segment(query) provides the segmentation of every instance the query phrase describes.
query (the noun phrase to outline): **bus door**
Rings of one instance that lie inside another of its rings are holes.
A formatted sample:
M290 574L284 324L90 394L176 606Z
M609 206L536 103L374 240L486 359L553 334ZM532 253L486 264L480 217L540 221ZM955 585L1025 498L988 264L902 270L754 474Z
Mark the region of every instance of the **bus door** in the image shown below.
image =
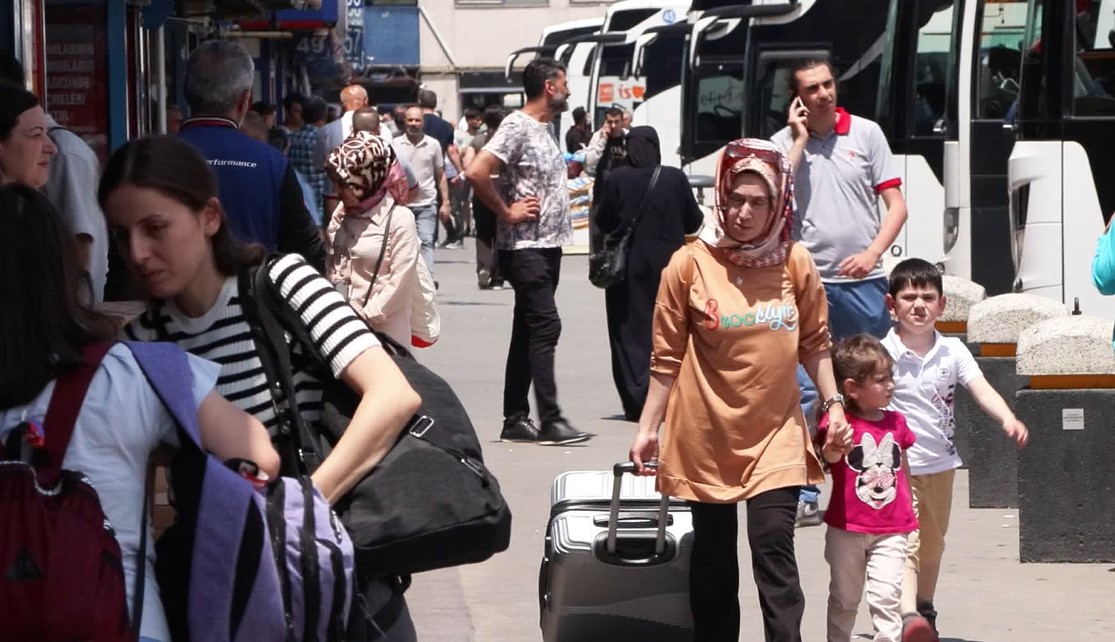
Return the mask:
M681 159L690 173L714 175L716 162L715 154L728 142L740 137L742 130L744 51L747 39L747 23L739 18L722 20L715 16L704 16L694 24L690 39L690 55L683 81L683 92L681 134Z
M989 296L1010 292L1015 278L1011 253L1011 229L1008 203L1007 162L1014 147L1020 83L1020 69L1026 38L1027 0L965 0L961 61L957 70L958 115L957 122L960 160L958 190L947 190L946 200L958 208L956 216L947 218L950 233L955 229L955 238L963 237L948 258L962 265L966 253L970 267L967 276L959 266L955 273L983 285Z
M645 88L642 103L634 108L631 124L653 126L658 133L664 165L680 167L681 103L681 80L684 64L686 42L689 31L688 23L683 22L672 25L655 27L644 32L637 40L633 62L635 75L641 79Z
M955 0L892 0L889 10L886 44L883 59L876 111L879 125L887 136L902 178L908 216L904 229L890 249L889 263L911 257L918 257L940 265L945 257L944 141L948 126L947 107L949 78L955 65L952 35L958 14Z
M1078 301L1084 314L1107 316L1115 315L1115 301L1099 295L1092 284L1091 265L1098 240L1115 205L1115 182L1105 177L1115 158L1115 0L1079 0L1062 2L1030 0L1019 99L1018 141L1009 161L1010 210L1017 290L1049 296L1072 306Z
M785 3L718 7L703 12L693 25L689 38L688 60L684 70L682 85L683 102L682 107L681 159L691 174L714 175L717 153L727 143L743 135L745 98L744 81L751 19L759 17L787 15L801 7L797 0Z
M573 38L562 44L555 53L555 58L565 65L569 93L569 111L581 106L591 115L593 94L595 90L592 83L594 63L597 51L602 43L622 39L623 34L608 34L598 33L590 35ZM572 125L572 118L562 118L558 130L559 141L564 141L565 134Z

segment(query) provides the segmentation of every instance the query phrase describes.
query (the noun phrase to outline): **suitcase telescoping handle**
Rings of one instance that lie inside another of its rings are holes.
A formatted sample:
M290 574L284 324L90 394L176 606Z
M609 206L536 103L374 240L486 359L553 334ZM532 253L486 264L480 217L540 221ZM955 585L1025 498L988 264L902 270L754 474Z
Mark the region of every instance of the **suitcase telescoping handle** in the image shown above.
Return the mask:
M619 462L613 468L614 474L613 491L610 506L610 514L606 545L607 552L611 555L615 555L616 550L617 533L619 522L620 499L623 474L634 474L636 469L633 462ZM665 552L666 544L666 529L668 520L669 496L662 493L659 508L655 549L655 555L660 556ZM657 469L657 462L652 461L644 463L645 467Z

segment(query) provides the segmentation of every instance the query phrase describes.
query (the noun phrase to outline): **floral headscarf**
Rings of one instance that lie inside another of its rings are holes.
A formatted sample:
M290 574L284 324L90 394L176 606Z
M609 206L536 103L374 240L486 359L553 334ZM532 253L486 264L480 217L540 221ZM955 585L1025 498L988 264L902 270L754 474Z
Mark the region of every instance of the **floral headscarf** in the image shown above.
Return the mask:
M724 251L731 262L744 267L769 267L783 264L788 254L793 223L793 175L788 159L779 147L764 139L739 139L728 144L718 162L715 191L715 227L706 227L699 238L710 247ZM771 210L773 214L766 228L755 240L745 243L731 237L727 232L727 200L734 178L742 172L751 172L763 179L772 197Z
M390 144L369 132L359 131L354 133L329 153L325 168L331 179L339 184L352 188L361 202L356 209L359 213L368 211L380 203L386 194L390 193L396 201L405 201L407 186L405 174Z

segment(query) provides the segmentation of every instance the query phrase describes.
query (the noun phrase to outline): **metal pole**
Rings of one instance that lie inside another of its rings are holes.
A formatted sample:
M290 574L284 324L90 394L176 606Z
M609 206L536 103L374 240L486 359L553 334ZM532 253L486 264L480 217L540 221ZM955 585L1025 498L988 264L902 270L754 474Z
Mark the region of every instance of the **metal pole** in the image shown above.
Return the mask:
M160 26L155 33L156 50L155 55L157 86L156 90L157 96L157 112L158 133L167 133L167 101L166 78L166 55L165 26Z

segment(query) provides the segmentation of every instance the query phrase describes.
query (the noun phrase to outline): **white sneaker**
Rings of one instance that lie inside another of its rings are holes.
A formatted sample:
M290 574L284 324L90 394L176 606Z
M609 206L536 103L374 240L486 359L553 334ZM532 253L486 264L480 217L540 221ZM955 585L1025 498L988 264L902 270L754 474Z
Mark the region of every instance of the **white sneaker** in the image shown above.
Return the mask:
M822 522L821 514L817 502L809 502L799 501L797 508L795 527L807 527L820 525Z

